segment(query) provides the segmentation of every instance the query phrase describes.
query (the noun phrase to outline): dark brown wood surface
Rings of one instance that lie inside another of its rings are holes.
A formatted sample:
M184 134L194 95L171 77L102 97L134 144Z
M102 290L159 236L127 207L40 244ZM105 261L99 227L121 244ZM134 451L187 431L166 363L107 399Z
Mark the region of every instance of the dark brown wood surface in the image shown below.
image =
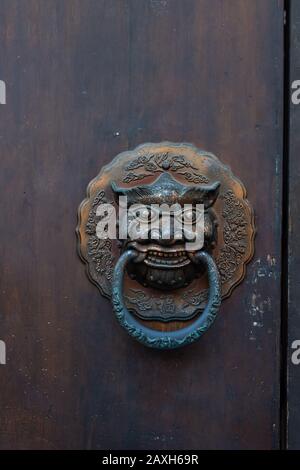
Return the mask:
M288 310L283 313L288 316L287 369L287 446L290 449L300 449L300 365L292 364L292 354L297 352L292 347L293 343L300 340L300 319L299 315L300 297L300 291L299 287L300 279L300 252L299 243L300 221L299 190L299 185L300 163L299 157L300 151L300 105L293 104L291 100L291 93L296 90L291 89L292 83L296 80L300 80L300 3L296 1L292 0L289 15L289 32L290 36L289 47L290 66L289 67L289 83L286 84L289 88L289 124L288 135L289 157L289 191L288 246Z
M281 225L283 58L283 1L263 0L50 0L2 0L0 20L0 75L7 85L7 104L0 107L0 185L1 189L0 288L0 338L7 342L8 363L0 368L0 448L76 449L80 448L205 449L277 448L279 444L279 376ZM199 343L178 351L164 352L149 350L132 340L113 318L111 305L87 279L83 265L77 256L75 230L78 205L84 196L86 185L115 154L144 142L162 140L191 142L216 154L243 180L255 210L257 227L256 252L244 282L222 306L219 319Z

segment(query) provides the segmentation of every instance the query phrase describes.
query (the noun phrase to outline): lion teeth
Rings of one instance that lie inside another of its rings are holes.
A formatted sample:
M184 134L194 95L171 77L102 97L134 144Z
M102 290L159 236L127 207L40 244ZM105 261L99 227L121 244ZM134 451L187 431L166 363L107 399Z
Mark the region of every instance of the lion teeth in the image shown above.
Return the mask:
M168 258L179 257L185 257L187 256L186 252L182 251L178 252L159 252L149 251L148 253L148 257L164 257Z

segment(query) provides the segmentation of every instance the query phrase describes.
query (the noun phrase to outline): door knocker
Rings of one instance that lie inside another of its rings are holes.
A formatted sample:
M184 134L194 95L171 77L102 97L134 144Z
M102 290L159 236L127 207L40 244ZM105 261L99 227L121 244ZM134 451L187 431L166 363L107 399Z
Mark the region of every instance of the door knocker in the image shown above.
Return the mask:
M80 256L86 264L89 277L98 287L103 295L111 299L114 312L119 322L129 334L146 346L163 349L172 349L197 341L214 321L221 303L244 278L246 264L253 256L255 228L252 209L246 198L246 192L242 183L232 174L231 170L210 153L200 150L189 144L177 144L167 142L156 144L144 144L131 151L123 152L112 160L88 186L87 197L81 204L78 212L79 220L77 229Z

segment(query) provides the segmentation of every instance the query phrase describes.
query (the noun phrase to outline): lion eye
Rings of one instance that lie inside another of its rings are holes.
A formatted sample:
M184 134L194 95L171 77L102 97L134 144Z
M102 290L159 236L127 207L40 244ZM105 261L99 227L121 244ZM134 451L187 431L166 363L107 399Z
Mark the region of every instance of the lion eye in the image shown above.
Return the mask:
M153 221L157 218L157 214L155 210L152 208L148 206L142 206L142 207L135 211L136 219L137 219L141 222L149 222Z
M194 209L188 209L183 212L183 217L185 221L189 222L193 222L195 219L195 214L193 210Z
M202 215L202 211L198 209L194 208L187 208L189 209L184 209L182 213L182 218L183 222L189 224L193 224L200 220L200 219Z
M139 211L138 217L144 220L149 220L150 217L151 219L151 211L147 208L142 209L140 212Z

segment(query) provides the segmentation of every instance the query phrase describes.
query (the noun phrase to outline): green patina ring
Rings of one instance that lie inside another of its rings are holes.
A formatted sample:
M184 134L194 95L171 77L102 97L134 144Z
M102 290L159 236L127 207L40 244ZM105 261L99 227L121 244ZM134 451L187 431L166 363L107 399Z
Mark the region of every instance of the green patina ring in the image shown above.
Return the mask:
M178 330L165 332L160 331L149 328L138 322L132 313L130 313L125 305L123 297L123 282L125 270L127 263L135 258L138 254L135 250L129 249L122 254L116 264L114 270L112 285L112 301L115 314L120 324L124 327L128 334L146 346L159 349L174 349L197 341L208 329L214 321L218 312L221 302L221 291L219 275L217 267L213 259L207 252L203 251L198 252L196 256L197 262L206 264L209 283L209 296L207 304L202 314L191 324Z

